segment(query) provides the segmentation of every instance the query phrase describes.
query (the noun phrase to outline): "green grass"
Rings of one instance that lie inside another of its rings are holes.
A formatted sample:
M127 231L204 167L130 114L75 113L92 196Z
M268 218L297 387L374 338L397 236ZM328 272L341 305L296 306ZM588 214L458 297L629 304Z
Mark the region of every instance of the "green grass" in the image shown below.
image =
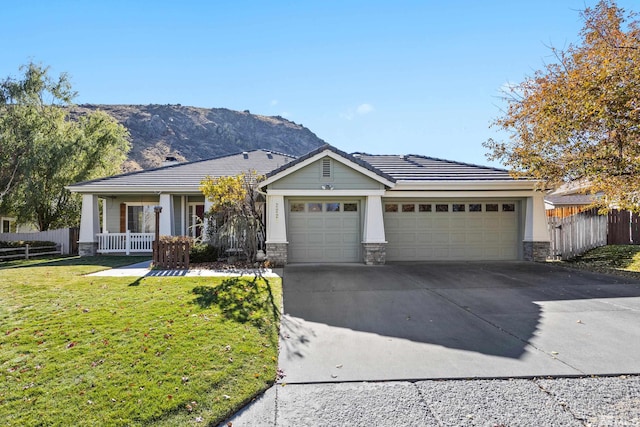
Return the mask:
M253 279L162 277L135 278L85 277L88 272L139 261L128 257L96 257L76 259L25 261L0 269L0 417L3 425L183 425L202 420L202 425L216 424L244 405L253 396L271 385L275 379L277 360L277 336L281 290L281 279L263 278Z
M612 274L640 279L640 246L636 245L610 245L594 249L572 260L567 262L569 266L603 273Z

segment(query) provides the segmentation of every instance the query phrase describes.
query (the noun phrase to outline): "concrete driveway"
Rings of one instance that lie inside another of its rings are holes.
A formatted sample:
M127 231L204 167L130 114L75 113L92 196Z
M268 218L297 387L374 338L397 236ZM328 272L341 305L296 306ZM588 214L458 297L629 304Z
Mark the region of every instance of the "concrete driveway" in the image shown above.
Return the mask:
M551 375L571 376L640 373L640 282L567 269L555 265L519 262L428 263L396 264L383 266L345 265L289 265L284 270L284 316L281 329L280 366L286 375L282 382L296 383L457 378L537 377Z

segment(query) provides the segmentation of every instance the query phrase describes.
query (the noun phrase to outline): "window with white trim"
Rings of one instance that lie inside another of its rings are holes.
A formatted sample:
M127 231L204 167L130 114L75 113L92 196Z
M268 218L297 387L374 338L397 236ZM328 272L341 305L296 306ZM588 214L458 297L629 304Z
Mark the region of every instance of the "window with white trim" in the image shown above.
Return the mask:
M127 228L130 232L137 233L151 233L155 232L155 218L154 207L157 205L139 205L127 204Z

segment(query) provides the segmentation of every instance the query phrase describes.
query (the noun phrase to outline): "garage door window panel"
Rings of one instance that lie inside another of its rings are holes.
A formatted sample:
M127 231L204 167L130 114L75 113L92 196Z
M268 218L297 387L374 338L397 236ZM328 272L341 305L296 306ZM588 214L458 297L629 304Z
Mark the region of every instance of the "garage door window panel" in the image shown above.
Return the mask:
M415 212L415 204L402 204L402 212L404 213L411 212Z
M325 211L328 212L340 212L340 203L337 203L333 202L331 203L325 203Z
M453 204L452 207L452 211L455 212L465 212L465 204Z
M482 212L482 204L469 204L469 212Z
M419 212L432 212L432 205L430 204L419 204Z
M344 203L343 207L343 211L346 212L357 212L358 204L356 203Z
M307 205L308 211L309 213L322 212L322 203L308 203Z
M436 209L436 212L448 212L449 210L449 205L447 204L437 204L435 205Z
M305 204L303 203L291 203L290 208L290 212L304 212Z
M389 212L390 213L394 212L398 212L398 205L396 204L385 204L385 212Z

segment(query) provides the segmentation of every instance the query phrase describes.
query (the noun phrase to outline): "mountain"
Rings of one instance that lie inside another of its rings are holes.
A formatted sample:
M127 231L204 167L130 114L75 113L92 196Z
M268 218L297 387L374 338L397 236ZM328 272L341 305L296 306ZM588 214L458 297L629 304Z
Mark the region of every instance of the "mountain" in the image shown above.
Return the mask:
M209 109L177 105L104 105L84 104L73 108L71 116L75 117L96 110L101 110L109 114L128 129L131 135L132 147L127 161L123 167L126 172L160 166L167 156L174 156L180 161L192 161L261 148L293 155L302 155L326 143L305 127L279 116L266 116L220 108Z

